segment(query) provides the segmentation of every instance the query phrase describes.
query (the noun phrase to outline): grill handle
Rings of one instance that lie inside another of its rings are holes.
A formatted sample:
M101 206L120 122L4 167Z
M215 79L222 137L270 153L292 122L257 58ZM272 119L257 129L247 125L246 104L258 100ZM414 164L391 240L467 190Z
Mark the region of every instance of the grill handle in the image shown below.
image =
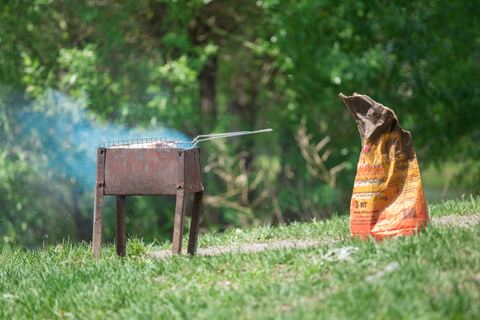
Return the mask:
M237 136L253 134L259 133L270 132L274 130L270 128L267 129L265 129L253 131L242 131L225 133L213 134L198 135L192 142L193 144L191 148L195 147L198 143L199 142L207 141L215 139L230 137Z

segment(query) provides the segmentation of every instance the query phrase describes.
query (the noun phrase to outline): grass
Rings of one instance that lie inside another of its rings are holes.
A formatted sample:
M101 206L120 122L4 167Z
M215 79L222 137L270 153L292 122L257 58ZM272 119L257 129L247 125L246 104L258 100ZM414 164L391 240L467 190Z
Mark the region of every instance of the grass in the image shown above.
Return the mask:
M429 212L431 216L435 217L439 217L448 215L452 214L459 215L466 215L480 212L480 197L474 197L472 194L468 197L462 195L460 200L449 200L435 203L429 206Z
M69 241L37 250L27 250L5 246L0 247L0 319L7 319L453 319L480 319L480 229L443 228L432 226L418 235L380 242L349 241L348 217L337 217L326 221L315 221L311 223L295 223L289 226L240 229L220 234L201 235L199 242L203 247L234 246L245 243L295 239L337 240L324 245L303 249L276 249L254 254L229 253L217 256L176 256L163 260L153 260L146 257L148 250L167 249L171 244L146 244L133 236L128 240L126 258L117 258L112 245L103 247L101 259L92 260L89 243L74 244ZM468 215L480 212L480 198L469 198L462 201L444 202L430 207L432 217L455 214Z

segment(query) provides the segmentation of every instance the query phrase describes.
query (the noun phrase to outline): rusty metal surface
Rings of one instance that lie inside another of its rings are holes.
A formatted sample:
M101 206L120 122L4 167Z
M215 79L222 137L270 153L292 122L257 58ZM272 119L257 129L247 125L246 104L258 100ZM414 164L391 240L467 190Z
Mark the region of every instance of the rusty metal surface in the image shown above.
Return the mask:
M179 169L177 173L177 180L178 182L176 196L176 204L174 222L174 226L172 244L172 251L175 255L181 252L183 236L184 218L185 206L186 202L185 181L185 152L179 152L177 161Z
M191 255L195 255L197 248L198 237L199 229L200 217L201 207L203 195L203 191L199 191L194 194L193 206L190 231L188 245L188 253Z
M178 170L185 171L185 181L183 181L188 193L203 190L200 153L199 148L187 149L119 149L107 148L105 156L105 195L176 195L178 184L181 183L178 179ZM185 157L184 166L179 167L178 158Z
M184 186L187 193L198 192L204 190L202 180L203 182L200 148L194 148L185 150L184 154L184 158L185 172L184 177L185 181Z
M92 251L92 255L96 258L98 258L100 254L101 240L102 217L103 205L104 183L105 148L98 148L97 153L97 160L95 193L94 214L93 228Z
M104 195L116 195L117 248L117 255L125 256L126 246L126 231L125 227L126 201L126 196L135 195L176 195L176 205L172 249L173 253L180 253L182 247L183 231L186 199L188 194L195 192L192 219L191 232L189 240L189 253L194 254L196 250L196 243L198 236L200 209L204 187L203 182L200 149L197 147L189 149L165 148L117 148L99 147L97 153L97 180L95 188L96 193L95 202L92 252L94 257L98 258L100 254L102 215Z
M124 257L126 254L126 196L121 195L116 197L116 240L115 238L116 246L116 251L118 255Z

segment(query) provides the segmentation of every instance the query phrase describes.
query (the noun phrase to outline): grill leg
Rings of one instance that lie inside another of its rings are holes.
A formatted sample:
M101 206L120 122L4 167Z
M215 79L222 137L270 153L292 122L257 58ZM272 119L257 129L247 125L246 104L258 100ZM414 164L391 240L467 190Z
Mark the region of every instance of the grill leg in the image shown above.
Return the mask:
M96 185L95 190L96 192L94 208L93 236L92 243L92 254L94 258L99 258L100 254L101 242L102 220L103 202L103 188Z
M176 202L176 206L174 224L174 228L172 246L172 254L181 254L183 236L184 218L185 207L186 199L186 195L184 191L184 187L177 191Z
M116 198L116 251L118 256L124 257L126 254L126 196L121 195L117 195Z
M199 231L199 227L201 207L203 195L203 191L195 192L194 197L192 215L188 247L188 254L195 255L197 248L198 237Z

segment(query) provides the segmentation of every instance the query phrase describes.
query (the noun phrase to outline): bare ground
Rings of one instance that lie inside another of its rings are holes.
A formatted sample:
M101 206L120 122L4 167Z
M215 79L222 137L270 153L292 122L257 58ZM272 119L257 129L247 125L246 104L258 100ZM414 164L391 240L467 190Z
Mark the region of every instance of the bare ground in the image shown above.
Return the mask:
M283 248L304 248L326 244L335 242L335 239L321 241L315 240L307 240L290 239L286 240L280 240L275 242L261 243L253 243L240 245L237 247L223 247L201 248L197 249L197 255L208 255L206 256L218 255L230 252L247 253L255 253L270 249ZM431 224L442 227L447 227L472 228L476 226L480 223L480 213L475 213L477 214L458 216L453 215L435 218L431 218ZM171 250L163 250L161 251L151 252L149 255L153 258L163 259L172 256ZM185 248L182 253L187 254Z

